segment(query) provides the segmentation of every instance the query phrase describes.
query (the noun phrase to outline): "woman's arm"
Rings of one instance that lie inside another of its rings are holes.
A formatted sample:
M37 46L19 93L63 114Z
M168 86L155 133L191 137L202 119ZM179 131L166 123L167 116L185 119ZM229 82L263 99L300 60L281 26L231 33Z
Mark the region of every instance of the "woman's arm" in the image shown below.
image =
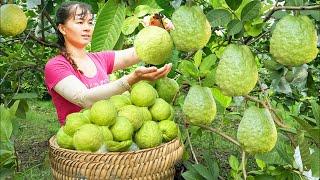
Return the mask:
M53 88L56 92L62 96L67 100L79 106L86 108L92 106L92 104L100 100L107 99L114 95L120 94L130 89L131 85L141 80L150 80L152 81L160 78L165 76L171 69L171 65L166 65L158 70L156 67L139 67L133 72L128 75L124 76L121 78L112 82L105 84L89 89L75 76L73 75L68 76L58 82Z
M118 69L123 69L138 63L139 61L139 59L136 52L134 47L132 47L127 49L116 51L115 50L115 55L114 66L113 71L120 70Z

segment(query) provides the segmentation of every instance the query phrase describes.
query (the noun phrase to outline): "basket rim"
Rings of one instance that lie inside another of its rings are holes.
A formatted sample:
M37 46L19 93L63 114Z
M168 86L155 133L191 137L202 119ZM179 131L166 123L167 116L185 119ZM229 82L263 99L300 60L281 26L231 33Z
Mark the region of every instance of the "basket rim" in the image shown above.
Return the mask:
M179 146L182 146L182 143L181 143L179 138L178 137L168 142L164 143L163 143L160 145L152 148L142 149L135 151L117 152L95 152L79 151L68 149L63 148L59 147L59 146L56 141L56 135L53 135L49 140L49 148L51 149L55 149L53 148L60 150L72 153L75 153L88 155L92 154L93 155L106 155L104 154L113 155L134 154L146 152L161 148L164 146L167 146L176 142L177 140L179 144Z

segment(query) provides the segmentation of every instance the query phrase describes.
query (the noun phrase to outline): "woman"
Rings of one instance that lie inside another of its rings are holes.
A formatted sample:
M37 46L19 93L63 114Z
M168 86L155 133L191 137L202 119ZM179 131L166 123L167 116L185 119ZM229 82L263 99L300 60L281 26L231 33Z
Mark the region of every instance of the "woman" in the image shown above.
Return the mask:
M139 62L137 55L134 48L117 51L107 51L92 53L86 53L85 48L91 41L93 30L93 15L90 6L84 3L76 2L66 2L61 5L56 14L56 24L58 28L58 43L60 47L60 55L54 57L48 61L45 67L45 81L48 91L51 96L57 112L59 121L62 126L65 122L66 116L71 113L80 111L83 108L89 108L95 102L124 92L130 89L131 85L141 80L148 80L153 81L162 77L166 76L171 69L171 64L165 66L159 69L155 67L140 67L130 74L123 77L113 82L109 82L109 74L117 70L126 68Z

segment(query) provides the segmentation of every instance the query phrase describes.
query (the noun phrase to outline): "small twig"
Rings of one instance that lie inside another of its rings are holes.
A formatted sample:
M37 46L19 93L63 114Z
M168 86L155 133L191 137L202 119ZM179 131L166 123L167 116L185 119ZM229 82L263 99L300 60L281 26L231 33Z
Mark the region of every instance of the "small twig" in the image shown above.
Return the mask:
M276 0L275 4L272 9L264 19L263 22L269 21L268 20L271 18L272 14L277 10L275 10L278 5L278 1L280 0Z
M253 40L250 40L245 44L249 45L255 42L261 38L269 33L270 33L270 31L266 31L264 32L259 35L258 36L258 37Z
M200 164L199 163L196 157L195 153L193 149L193 146L192 146L189 133L188 128L186 128L186 130L188 142L189 143L191 152L196 163L196 164Z
M29 35L30 38L36 41L42 45L47 46L48 47L56 48L60 47L56 44L52 44L45 41L39 39L32 34L33 35Z
M58 31L58 30L55 24L51 18L47 11L44 11L43 13L44 15L50 23L55 30L57 33Z
M242 168L243 176L244 180L248 179L247 178L246 167L246 157L245 152L246 151L242 150Z
M7 70L4 76L1 78L0 85L3 83L6 77L10 72L12 64L11 66L10 64L10 66Z
M219 131L218 129L203 125L196 125L202 128L206 129L215 133L223 137L236 145L240 147L241 146L239 142L233 138L224 133Z
M42 40L45 41L45 37L44 26L44 11L46 10L43 9L42 13L41 14L41 25L42 31L41 29ZM43 6L44 4L44 0L41 0L41 5ZM42 8L45 8L45 5L44 7Z

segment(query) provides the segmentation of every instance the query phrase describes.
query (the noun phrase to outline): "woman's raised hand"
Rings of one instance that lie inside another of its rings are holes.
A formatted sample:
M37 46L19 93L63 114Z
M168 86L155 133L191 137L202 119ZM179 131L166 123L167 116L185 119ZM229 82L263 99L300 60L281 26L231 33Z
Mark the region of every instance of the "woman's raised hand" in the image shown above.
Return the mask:
M131 85L141 80L145 80L152 81L156 80L165 76L170 72L172 66L171 62L170 64L166 64L162 67L158 69L159 68L153 67L144 67L142 66L137 68L135 71L128 75L128 83Z

